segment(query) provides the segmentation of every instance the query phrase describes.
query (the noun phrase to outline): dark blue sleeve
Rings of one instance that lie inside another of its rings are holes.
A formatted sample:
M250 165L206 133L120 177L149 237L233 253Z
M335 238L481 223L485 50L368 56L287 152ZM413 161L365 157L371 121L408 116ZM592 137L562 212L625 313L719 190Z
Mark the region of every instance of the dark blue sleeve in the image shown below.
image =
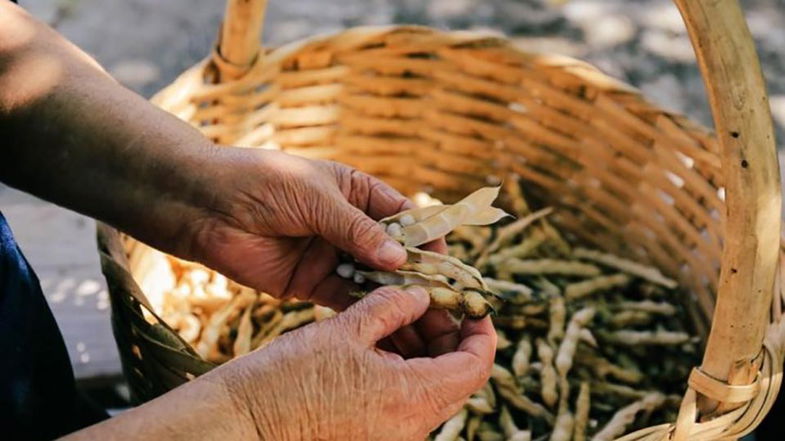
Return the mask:
M3 358L0 362L0 426L4 435L11 434L11 439L24 439L29 440L50 439L64 435L106 418L106 414L88 405L77 391L72 369L63 339L41 289L38 278L20 251L4 218L0 212L0 352Z

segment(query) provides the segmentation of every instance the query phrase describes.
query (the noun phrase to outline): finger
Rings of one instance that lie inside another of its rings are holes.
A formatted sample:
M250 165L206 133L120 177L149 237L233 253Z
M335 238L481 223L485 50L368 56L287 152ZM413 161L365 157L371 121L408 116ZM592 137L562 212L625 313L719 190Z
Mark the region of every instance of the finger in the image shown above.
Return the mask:
M312 237L309 241L307 248L303 251L300 259L295 266L293 270L292 276L288 284L285 294L290 297L295 297L302 300L307 300L311 298L315 287L323 280L334 273L334 269L339 264L337 253L334 247L323 239L316 237Z
M406 261L406 253L402 246L387 235L383 227L347 201L335 198L324 202L332 205L321 217L317 223L318 227L316 232L321 235L332 244L346 251L362 262L376 268L384 270L395 270Z
M456 351L433 358L419 358L406 360L410 367L432 381L432 386L445 394L444 398L449 402L463 399L482 387L489 378L495 354L496 336L490 317L486 317L478 321L465 320L461 330L462 339Z
M344 311L357 301L356 298L352 297L349 293L360 290L359 286L351 282L336 275L330 275L317 284L314 288L308 300L319 305L326 306L336 311Z
M447 254L448 250L445 238L442 237L426 244L424 244L421 248L429 251L436 252L442 254Z
M343 310L356 300L349 295L350 291L359 290L358 286L347 280L342 282L340 277L336 277L335 269L339 262L337 251L333 246L321 238L314 238L304 251L300 260L294 269L286 291L286 297L295 297L301 300L309 301L338 310Z
M427 309L430 301L427 293L421 287L410 287L404 290L396 287L382 287L368 294L362 299L348 308L344 313L338 315L338 318L362 340L372 346L385 337L410 324L423 315Z
M492 365L496 350L497 335L490 316L487 316L482 319L478 320L467 319L463 321L461 328L461 341L456 351L470 354L479 360L488 364Z
M370 175L355 170L351 172L351 184L352 194L349 195L349 201L359 208L363 209L368 215L374 219L380 219L414 207L413 203L399 192L379 179Z
M455 351L461 341L460 337L461 327L459 322L451 316L448 311L436 309L429 309L414 325L426 346L426 351L429 356L434 357L450 352Z

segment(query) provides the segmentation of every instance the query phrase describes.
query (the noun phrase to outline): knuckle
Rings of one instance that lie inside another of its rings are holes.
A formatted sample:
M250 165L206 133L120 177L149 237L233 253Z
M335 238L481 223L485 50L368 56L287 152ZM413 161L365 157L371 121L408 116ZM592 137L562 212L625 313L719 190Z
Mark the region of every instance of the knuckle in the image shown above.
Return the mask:
M352 194L354 197L359 198L358 202L369 199L367 197L371 189L372 180L370 176L356 169L352 168L348 172L350 179Z
M400 317L407 313L403 307L405 299L402 291L393 287L382 287L377 289L370 295L366 297L366 314L363 314L366 321L365 325L375 328L392 329L398 326L400 322Z
M359 213L351 220L348 230L355 241L365 242L364 245L370 245L368 242L376 236L380 232L378 225Z
M399 288L394 286L383 286L376 289L372 292L373 296L371 296L377 298L381 301L392 303L397 303L397 300L403 295L403 291Z
M387 286L376 289L373 293L378 293L377 295L384 309L394 309L397 314L394 315L403 315L407 312L409 303L411 305L411 297L403 290L397 287L390 286Z
M478 389L484 385L490 378L492 369L493 361L482 360L478 358L475 363L470 363L470 387L474 390Z

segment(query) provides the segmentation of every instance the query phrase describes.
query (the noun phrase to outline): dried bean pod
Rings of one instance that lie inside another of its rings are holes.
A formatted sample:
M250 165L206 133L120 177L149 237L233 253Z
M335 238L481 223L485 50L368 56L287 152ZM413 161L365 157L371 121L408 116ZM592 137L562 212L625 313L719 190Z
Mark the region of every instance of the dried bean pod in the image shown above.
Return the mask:
M571 247L564 239L558 230L550 224L547 220L543 220L542 230L546 236L549 248L553 249L555 255L562 256L569 256L571 253Z
M592 351L579 349L575 358L576 362L584 366L590 367L598 378L603 379L609 376L629 384L639 384L643 379L643 373L636 369L632 369L624 368L613 363Z
M201 338L195 349L199 355L206 359L212 358L218 354L218 349L217 344L220 337L222 329L229 320L231 315L235 314L237 310L244 308L254 300L255 295L251 294L244 294L234 298L220 310L213 314L207 324L202 331Z
M516 215L521 216L525 216L531 213L531 210L523 195L519 178L514 176L504 181L502 185L505 193L505 197ZM571 251L570 247L557 230L548 221L543 219L540 225L537 226L537 231L543 232L552 244L558 255L569 255Z
M566 407L560 411L555 421L553 430L549 441L569 441L572 437L574 420L570 411Z
M178 314L167 321L175 328L182 339L189 343L195 343L199 337L202 327L200 320L194 315L190 313Z
M481 415L472 415L469 419L466 425L466 441L473 441L480 426L482 422L483 418Z
M465 262L470 259L470 255L469 251L465 245L461 243L448 243L448 255L452 256L460 260Z
M557 274L571 276L591 277L600 275L600 269L595 265L579 262L555 259L539 259L531 260L509 259L499 264L500 269L516 274L525 274L529 275L544 274Z
M399 270L390 272L382 271L367 271L357 270L354 275L360 274L367 280L383 285L410 285L435 286L449 288L446 278L439 277L438 275L431 275L410 271Z
M448 205L439 204L435 205L432 205L405 210L388 217L382 219L378 222L386 226L393 223L401 225L404 223L409 224L405 226L410 226L415 223L420 222L445 210L450 206ZM405 217L407 220L403 222L400 220ZM409 219L413 220L414 222L407 221Z
M504 441L504 436L487 422L483 422L478 429L477 436L480 441Z
M275 328L283 318L284 314L280 309L274 311L274 315L262 324L256 334L253 338L251 344L252 350L258 348L263 340L268 336L271 330L275 329Z
M512 369L515 376L520 378L528 374L530 361L533 349L531 342L525 335L518 343L514 354L512 358Z
M322 321L333 317L337 315L337 314L333 309L319 305L314 305L314 320L318 322L318 321Z
M431 308L440 309L444 309L452 311L456 311L461 309L462 299L461 293L445 287L423 287L429 294L431 300L430 305Z
M409 215L415 217L415 223L402 228L402 235L394 238L407 246L418 246L432 241L446 235L461 225L487 225L495 222L508 215L502 210L490 206L498 195L499 187L486 187L478 190L453 205L437 206L420 209L407 210L385 219L380 222L386 225L400 220L402 216ZM422 213L427 210L427 214Z
M678 345L688 342L693 338L685 332L678 332L659 329L655 331L644 331L622 330L605 333L601 336L603 340L613 344L628 346L653 345L667 346Z
M629 301L621 302L614 306L622 310L628 310L637 311L667 316L672 316L676 314L677 308L672 304L665 302L657 302L649 300L634 302Z
M486 228L481 228L474 226L459 226L452 231L451 236L461 241L467 242L472 247L468 252L470 256L475 256L480 252L490 238L492 233L490 229Z
M512 346L512 342L507 338L505 333L501 330L497 330L497 342L496 349L497 351L501 351L506 349Z
M466 409L462 408L458 413L449 419L443 424L439 433L435 436L434 441L456 441L460 435L466 424L468 413Z
M505 441L531 441L531 432L529 431L519 429L515 424L511 414L506 406L502 406L499 418L499 425L505 436Z
M530 236L524 238L522 242L511 247L505 248L496 253L489 256L487 262L488 265L494 268L498 268L501 263L512 258L524 259L532 256L534 252L545 242L546 238L542 232L536 231ZM477 266L482 267L479 263Z
M482 318L491 313L493 309L491 305L485 297L480 292L472 290L465 290L463 293L463 298L462 305L463 311L469 318L476 319Z
M600 276L587 280L570 284L566 286L564 292L567 299L571 301L586 297L597 292L604 291L614 288L618 288L626 286L631 281L630 277L625 274L613 274L615 275Z
M492 414L495 410L489 403L486 398L482 397L472 397L467 400L466 405L467 409L476 414L481 415Z
M525 216L513 222L498 229L495 240L483 250L477 260L476 265L482 268L488 261L489 256L501 247L510 243L515 237L521 233L533 223L538 220L546 216L552 212L552 208L546 208Z
M591 401L590 393L591 389L588 382L581 382L579 391L575 406L575 415L573 431L573 441L585 441L588 424Z
M553 408L558 400L557 384L558 380L558 375L553 365L554 351L548 343L542 339L536 339L537 354L542 365L540 372L541 386L542 384L541 393L542 397L547 406Z
M246 308L241 317L239 325L237 329L237 334L233 346L233 350L234 358L248 353L251 351L251 345L253 329L253 325L251 319L251 315L254 304L249 304Z
M579 339L581 342L585 343L590 346L595 348L598 347L598 343L591 330L587 328L583 328L580 332Z
M491 375L491 378L496 385L499 395L511 406L522 411L527 413L531 416L541 418L552 425L555 417L544 407L532 401L522 393L512 374L506 369L494 363Z
M566 316L566 305L563 297L554 297L550 299L549 306L550 325L548 335L548 341L554 343L564 336Z
M524 216L530 213L531 211L521 189L520 177L512 173L508 178L503 181L502 186L507 204L512 208L514 213L519 216Z
M622 271L660 285L670 289L674 289L678 286L675 281L664 276L658 269L629 260L621 258L612 254L581 248L576 248L573 253L574 256L581 259L593 261Z
M486 414L495 412L496 402L496 398L490 382L486 382L481 389L480 389L471 396L467 402L467 408L471 411L477 414Z
M262 347L269 343L274 338L289 330L299 327L313 321L315 315L313 307L307 309L297 310L286 313L273 329L271 329L266 336L259 340L258 347Z
M651 411L655 410L663 405L665 401L665 396L658 392L653 392L648 394L641 399L617 411L608 423L598 432L593 436L592 441L611 441L624 434L628 426L633 423L637 414L642 411Z
M505 300L514 303L522 303L530 301L532 298L533 290L523 284L489 278L485 277L484 280L489 290L500 293Z
M602 381L591 381L591 391L593 395L612 396L616 396L625 399L633 399L638 400L647 395L650 391L639 390L625 385L621 385Z
M564 338L559 348L555 363L556 368L559 374L562 378L566 378L566 376L572 366L575 353L580 336L581 331L593 318L596 312L594 308L588 307L576 312L571 318Z
M480 272L475 268L462 262L456 258L442 254L429 251L421 250L411 247L407 247L406 250L409 257L407 262L400 268L403 270L409 270L430 275L442 275L455 280L455 283L458 288L471 288L483 290L489 290Z
M494 317L494 324L499 327L515 330L521 330L527 327L527 317L518 315L513 316L509 315L504 316Z
M547 278L542 276L538 276L534 281L536 286L546 295L552 297L562 297L562 293L561 289Z
M636 326L647 325L651 323L653 319L652 315L649 313L641 311L622 311L611 316L609 321L609 325L614 328L623 328Z

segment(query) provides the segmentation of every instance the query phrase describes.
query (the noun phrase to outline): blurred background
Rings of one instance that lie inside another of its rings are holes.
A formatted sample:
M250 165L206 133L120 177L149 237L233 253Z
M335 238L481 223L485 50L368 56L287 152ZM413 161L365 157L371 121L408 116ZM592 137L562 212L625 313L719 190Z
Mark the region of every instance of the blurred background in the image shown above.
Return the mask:
M267 45L274 46L316 34L334 32L350 26L397 23L414 23L446 29L480 29L506 33L521 49L534 52L552 52L587 60L607 73L640 88L649 100L711 127L704 89L680 15L669 0L270 0L263 39ZM77 377L93 396L109 407L122 407L125 393L121 384L120 365L111 332L108 297L95 250L94 221L0 185L0 205L27 256L39 274L45 292L64 335ZM225 6L218 0L18 0L32 14L51 25L95 58L119 81L148 98L210 52ZM759 51L770 92L770 102L779 140L785 139L785 0L743 0L743 5Z

